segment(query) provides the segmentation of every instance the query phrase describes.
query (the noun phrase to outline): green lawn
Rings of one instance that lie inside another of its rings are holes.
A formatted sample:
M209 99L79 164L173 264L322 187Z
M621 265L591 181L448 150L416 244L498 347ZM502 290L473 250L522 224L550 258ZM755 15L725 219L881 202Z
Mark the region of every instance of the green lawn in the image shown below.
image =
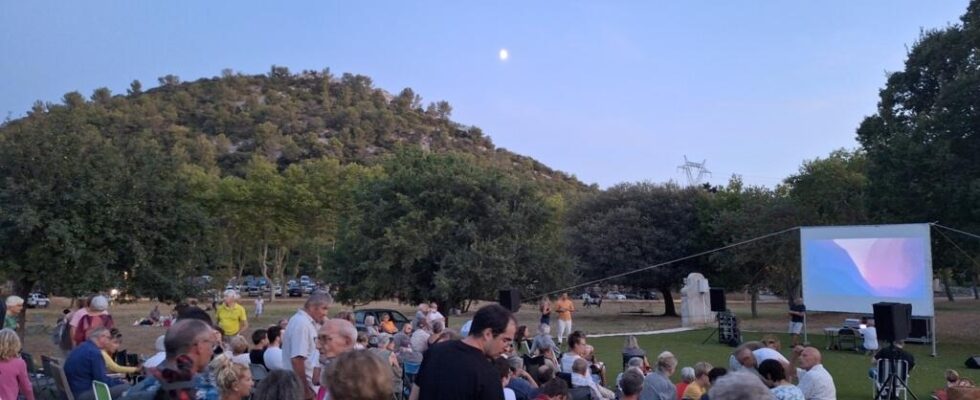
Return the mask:
M928 399L931 392L943 385L943 373L948 368L956 369L963 376L980 382L980 371L966 369L964 362L967 357L978 352L978 344L950 344L940 343L938 347L939 357L930 357L931 345L907 344L906 349L916 357L916 365L910 380L911 390L922 400ZM727 367L729 354L733 348L718 343L715 337L702 346L702 342L712 330L701 330L671 334L651 335L638 337L640 346L645 349L651 362L655 362L656 355L665 350L671 351L679 359L679 367L690 366L699 361L706 361L715 366ZM824 350L824 337L809 336L810 341L820 349L823 355L823 363L834 378L839 399L873 399L868 371L872 365L870 357L847 351ZM610 385L614 385L615 376L621 371L621 353L624 337L605 337L601 338L589 338L588 342L596 348L599 359L606 363ZM787 334L780 334L781 339L784 344L782 351L788 359L790 338ZM743 337L747 340L757 340L763 334L755 332L744 332ZM673 378L679 381L679 372Z

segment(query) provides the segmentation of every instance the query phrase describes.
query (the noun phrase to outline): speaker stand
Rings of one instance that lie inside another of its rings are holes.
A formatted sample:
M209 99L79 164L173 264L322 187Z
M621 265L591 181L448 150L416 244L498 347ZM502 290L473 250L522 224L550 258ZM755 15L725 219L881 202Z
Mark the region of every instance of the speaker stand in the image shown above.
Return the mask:
M904 388L907 394L911 396L914 400L919 400L917 396L913 393L904 380L898 376L897 372L893 369L889 374L882 386L882 389L887 389L887 399L898 399L898 395L896 391L899 388ZM874 400L885 399L886 390L878 390Z

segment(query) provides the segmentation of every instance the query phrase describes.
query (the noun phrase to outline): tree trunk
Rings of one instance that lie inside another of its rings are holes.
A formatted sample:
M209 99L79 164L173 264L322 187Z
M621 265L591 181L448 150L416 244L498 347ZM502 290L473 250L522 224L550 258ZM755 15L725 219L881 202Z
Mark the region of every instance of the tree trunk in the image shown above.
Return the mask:
M277 246L274 255L274 267L273 276L274 276L281 280L285 270L285 266L288 258L289 250L284 246ZM275 296L274 283L271 279L266 278L270 286L270 302L274 300Z
M25 337L26 329L26 320L27 308L26 299L28 299L30 291L35 286L35 281L25 279L23 280L15 280L14 293L26 300L25 301L19 314L17 315L18 327L16 331L21 338Z
M664 300L665 308L664 316L668 316L677 317L678 315L673 300L671 291L669 287L665 288L660 288Z
M751 305L751 315L753 319L757 318L758 316L757 304L759 299L759 289L756 287L750 287Z
M980 291L978 291L978 276L980 276L980 273L973 273L972 276L972 289L975 301L976 300L980 300Z
M941 277L945 291L947 297L950 302L954 302L955 299L952 292L951 285L951 271L948 267L941 270Z

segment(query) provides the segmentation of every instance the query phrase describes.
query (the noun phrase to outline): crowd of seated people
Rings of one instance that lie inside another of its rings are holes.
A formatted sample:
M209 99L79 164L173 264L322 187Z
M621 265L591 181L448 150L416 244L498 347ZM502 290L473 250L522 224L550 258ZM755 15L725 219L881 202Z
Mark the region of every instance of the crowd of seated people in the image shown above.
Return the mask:
M224 339L207 312L195 306L182 307L171 326L155 342L156 353L137 366L121 362L117 352L122 352L123 336L113 325L103 298L94 297L66 321L80 315L78 323L69 325L74 339L81 331L86 339L74 345L63 363L69 389L78 400L93 399L92 381L106 383L114 399L186 398L217 399L393 399L430 400L433 380L424 380L422 386L415 385L418 374L433 374L429 353L479 343L479 353L493 377L493 398L521 400L565 399L718 400L735 399L820 400L837 398L832 373L823 366L819 349L797 345L784 353L777 338L770 336L741 344L730 355L729 368L718 368L703 360L681 366L676 355L668 350L649 356L634 336L626 336L622 350L622 368L614 365L615 380L606 381L608 365L599 359L584 330L573 331L567 338L567 350L561 353L548 324L536 325L536 336L527 336L528 329L513 322L513 329L487 328L485 322L470 320L458 330L450 328L433 303L420 304L415 318L398 329L386 313L377 322L372 315L364 319L364 332L355 331L352 312L336 313L334 318L303 313L312 319L315 337L311 339L320 357L313 362L311 394L290 358L284 358L284 347L297 345L284 343L288 321L252 331L248 339L240 334ZM19 339L11 329L0 330L0 397L34 399L30 384L23 379ZM904 359L914 368L914 361L898 342L876 352L875 357ZM972 382L947 370L948 386L933 393L933 398L944 400L948 389L972 386ZM471 324L487 331L471 331Z

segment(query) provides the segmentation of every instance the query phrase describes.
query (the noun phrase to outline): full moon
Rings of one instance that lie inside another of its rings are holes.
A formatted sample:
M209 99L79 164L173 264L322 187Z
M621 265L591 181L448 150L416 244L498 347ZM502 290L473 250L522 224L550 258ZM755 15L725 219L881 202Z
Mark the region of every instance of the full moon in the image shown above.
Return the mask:
M509 57L509 53L507 49L500 49L499 52L499 59L502 61L506 61Z

